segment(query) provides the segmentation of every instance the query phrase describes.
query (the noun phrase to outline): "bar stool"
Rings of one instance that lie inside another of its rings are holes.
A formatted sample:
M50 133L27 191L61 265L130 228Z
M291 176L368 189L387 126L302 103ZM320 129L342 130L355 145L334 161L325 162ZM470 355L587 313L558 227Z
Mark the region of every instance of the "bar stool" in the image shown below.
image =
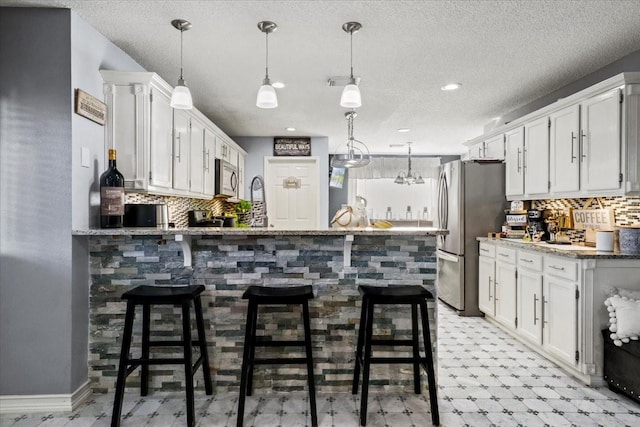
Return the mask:
M206 288L202 285L196 286L139 286L124 293L121 298L127 301L124 330L111 423L111 427L118 427L120 422L122 403L125 387L126 377L139 366L141 367L141 396L146 396L148 392L149 365L172 364L184 364L187 401L187 423L189 427L194 426L194 395L193 376L195 371L202 365L206 394L211 395L213 391L210 373L200 295ZM176 341L150 341L150 305L180 305L182 309L182 340ZM140 358L131 358L129 354L132 338L132 332L136 305L142 305L143 309L142 340L142 353ZM150 358L150 347L166 347L169 346L183 346L183 358ZM194 306L198 336L198 340L192 340L191 333L190 310L192 301ZM194 346L199 348L200 355L192 365L192 350Z
M361 366L363 370L363 379L360 414L360 426L366 426L369 378L370 374L370 364L413 364L414 388L416 395L421 393L419 368L421 364L427 372L432 420L433 425L439 425L439 416L432 350L429 329L426 299L432 299L433 295L427 290L421 286L413 285L400 285L385 287L360 285L359 290L363 297L352 388L352 394L357 394L358 390ZM411 305L412 339L408 340L390 339L373 339L374 305L388 305L390 304ZM412 347L413 353L411 357L372 357L372 346L405 346ZM421 357L419 349L417 310L420 306L425 353L425 357Z
M312 286L307 285L303 286L278 287L256 286L249 286L241 298L248 300L248 307L241 376L240 393L238 407L237 427L243 427L245 397L252 395L253 370L255 365L294 364L306 364L307 370L312 426L317 427L317 416L314 379L310 324L308 301L313 298ZM305 335L304 340L266 340L261 337L256 337L258 314L259 305L283 305L302 304L303 314L303 320ZM304 346L306 353L306 357L290 358L255 358L255 347L284 347L286 346Z

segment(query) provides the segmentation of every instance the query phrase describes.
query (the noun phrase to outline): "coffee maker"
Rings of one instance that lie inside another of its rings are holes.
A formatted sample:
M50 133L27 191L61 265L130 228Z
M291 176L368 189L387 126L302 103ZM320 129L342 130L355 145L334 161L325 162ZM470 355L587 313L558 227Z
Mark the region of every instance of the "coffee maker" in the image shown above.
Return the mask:
M544 210L527 210L527 223L526 230L528 234L532 241L545 241L549 240L550 235L549 234L547 224L545 220Z

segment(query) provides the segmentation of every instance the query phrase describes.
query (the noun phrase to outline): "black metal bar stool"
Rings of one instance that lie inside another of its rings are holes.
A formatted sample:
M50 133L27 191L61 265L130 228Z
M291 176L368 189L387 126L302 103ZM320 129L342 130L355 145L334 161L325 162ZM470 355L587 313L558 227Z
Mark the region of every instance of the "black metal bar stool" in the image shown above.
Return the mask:
M352 394L357 394L358 390L361 366L363 371L363 379L360 414L360 426L366 426L370 364L413 364L414 388L416 394L421 394L420 379L420 365L427 371L432 421L433 425L439 425L439 416L432 349L431 344L426 299L433 299L433 295L427 290L421 286L413 285L401 285L385 287L360 285L359 290L363 297L352 389ZM376 305L387 305L389 304L411 305L412 333L412 339L408 340L392 339L373 339L374 309ZM412 357L372 357L372 346L403 346L412 347ZM417 313L420 306L425 357L421 357L419 349L418 326Z
M312 426L317 427L317 418L310 324L308 301L314 297L311 285L300 286L280 287L250 286L244 293L242 299L248 299L248 307L245 338L241 376L240 393L238 407L237 427L243 427L245 398L252 395L253 370L255 365L294 364L306 364L307 370ZM302 305L303 313L303 320L305 335L304 340L265 340L256 336L258 315L258 306L263 305L283 305L297 304ZM255 350L257 346L267 347L305 346L306 357L288 358L255 358Z
M112 427L118 427L120 423L122 404L125 387L126 377L130 374L139 366L141 367L141 396L146 396L148 392L149 365L172 364L184 364L187 401L187 425L191 427L195 425L194 414L194 395L193 376L195 371L202 365L206 394L211 395L213 391L210 373L200 295L206 288L202 285L195 286L139 286L123 294L121 298L127 302L124 331L116 387L111 424ZM182 340L176 341L150 341L150 305L180 305L182 309ZM143 309L142 342L142 353L140 358L132 358L129 354L132 338L132 332L136 305L142 305ZM184 358L150 358L150 347L166 347L169 346L183 346ZM192 340L191 333L190 310L192 301L194 306L198 336L198 340ZM192 350L194 346L199 348L200 354L194 364L192 360Z

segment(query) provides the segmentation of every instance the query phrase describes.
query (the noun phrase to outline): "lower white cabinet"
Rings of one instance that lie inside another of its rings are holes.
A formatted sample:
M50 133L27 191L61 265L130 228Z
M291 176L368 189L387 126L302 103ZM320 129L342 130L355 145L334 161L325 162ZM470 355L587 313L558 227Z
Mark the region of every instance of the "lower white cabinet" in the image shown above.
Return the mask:
M608 313L603 302L614 287L640 291L640 264L639 260L602 256L597 254L576 256L575 252L558 249L551 253L545 246L536 250L536 246L524 243L502 242L498 241L482 241L479 262L479 304L486 317L499 325L507 332L589 385L603 385L602 372L603 348L601 330L608 327ZM511 294L510 279L516 276L515 295ZM515 252L516 262L511 261Z

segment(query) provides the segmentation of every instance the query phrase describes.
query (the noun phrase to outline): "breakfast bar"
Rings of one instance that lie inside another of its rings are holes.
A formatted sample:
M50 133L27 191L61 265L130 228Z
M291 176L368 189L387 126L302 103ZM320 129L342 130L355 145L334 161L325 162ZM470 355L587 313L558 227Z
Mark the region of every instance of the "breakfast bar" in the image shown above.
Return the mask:
M351 384L361 302L358 285L422 285L436 297L436 236L448 232L439 229L423 228L376 230L372 229L282 230L256 228L242 229L213 228L163 229L79 230L73 234L87 236L90 253L90 311L89 374L91 389L98 393L112 392L115 384L125 309L120 297L125 291L139 285L204 285L206 289L202 297L212 379L216 390L236 390L239 385L246 307L242 294L250 285L284 286L311 285L315 296L310 305L312 338L317 389L321 392L348 391ZM301 390L307 386L303 368L269 368L257 370L253 387L271 390ZM413 383L410 366L378 365L372 371L372 383L389 390L409 389ZM384 318L374 325L375 332L392 339L411 335L410 313L393 306ZM269 314L273 318L259 334L276 336L281 330L302 332L298 311L279 307ZM151 389L180 390L184 388L184 376L180 367L164 366L152 372L150 382ZM168 339L181 334L171 306L154 310L150 328ZM437 323L435 300L428 303L431 339L435 350ZM137 385L139 380L134 372L126 384ZM134 334L140 334L141 325L134 324ZM286 355L290 348L272 350ZM136 339L131 352L140 352Z

